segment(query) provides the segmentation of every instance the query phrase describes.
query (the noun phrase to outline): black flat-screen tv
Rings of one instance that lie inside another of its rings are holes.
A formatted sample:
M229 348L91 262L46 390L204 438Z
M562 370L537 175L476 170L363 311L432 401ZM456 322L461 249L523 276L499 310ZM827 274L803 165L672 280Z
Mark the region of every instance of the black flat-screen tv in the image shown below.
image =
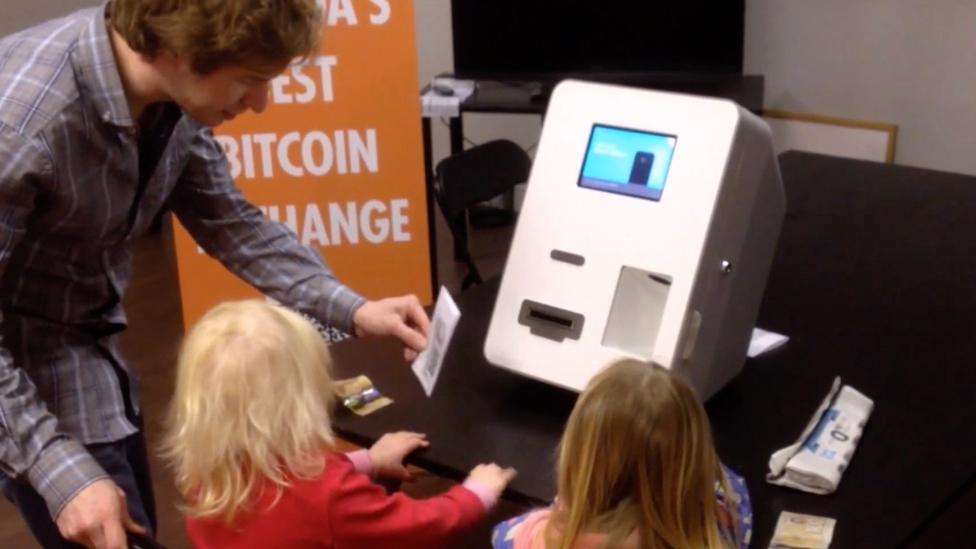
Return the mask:
M580 77L598 80L624 81L659 76L674 78L716 75L742 75L745 0L451 0L455 77L477 79L553 81L568 77Z

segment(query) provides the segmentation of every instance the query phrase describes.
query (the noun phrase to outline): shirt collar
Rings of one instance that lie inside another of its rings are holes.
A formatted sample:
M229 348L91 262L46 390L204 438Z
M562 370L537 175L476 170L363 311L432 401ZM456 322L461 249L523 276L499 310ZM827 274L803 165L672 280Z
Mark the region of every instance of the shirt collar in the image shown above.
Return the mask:
M80 35L75 60L77 78L83 93L93 105L100 119L106 123L125 128L131 128L135 126L130 113L110 38L107 17L111 4L110 0L97 9L89 12L90 19Z

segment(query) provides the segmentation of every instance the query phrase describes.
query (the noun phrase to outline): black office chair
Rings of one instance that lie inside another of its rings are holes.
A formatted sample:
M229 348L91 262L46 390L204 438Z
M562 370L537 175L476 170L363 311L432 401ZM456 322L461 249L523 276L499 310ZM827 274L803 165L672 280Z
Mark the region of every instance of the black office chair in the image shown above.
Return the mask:
M511 190L515 185L527 181L532 161L524 150L512 141L500 139L478 145L444 159L435 167L434 193L438 204L454 237L454 258L467 264L468 272L462 282L462 290L483 281L468 249L466 211L473 206Z

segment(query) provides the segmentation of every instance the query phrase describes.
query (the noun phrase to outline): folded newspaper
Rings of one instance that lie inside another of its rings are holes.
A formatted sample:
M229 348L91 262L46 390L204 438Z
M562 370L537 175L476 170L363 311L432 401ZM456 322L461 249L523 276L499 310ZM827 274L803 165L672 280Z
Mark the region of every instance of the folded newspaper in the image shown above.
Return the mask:
M773 484L786 486L817 494L828 494L835 491L853 455L874 405L872 400L849 386L841 386L841 379L836 377L830 391L813 416L796 443L774 452L770 459L767 481Z

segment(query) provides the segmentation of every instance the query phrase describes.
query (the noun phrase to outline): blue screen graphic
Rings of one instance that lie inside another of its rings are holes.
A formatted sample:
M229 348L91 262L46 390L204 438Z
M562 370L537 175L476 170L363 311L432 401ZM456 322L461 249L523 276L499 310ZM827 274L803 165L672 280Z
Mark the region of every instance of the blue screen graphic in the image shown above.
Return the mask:
M593 126L578 186L660 201L676 143L676 136L598 125Z

